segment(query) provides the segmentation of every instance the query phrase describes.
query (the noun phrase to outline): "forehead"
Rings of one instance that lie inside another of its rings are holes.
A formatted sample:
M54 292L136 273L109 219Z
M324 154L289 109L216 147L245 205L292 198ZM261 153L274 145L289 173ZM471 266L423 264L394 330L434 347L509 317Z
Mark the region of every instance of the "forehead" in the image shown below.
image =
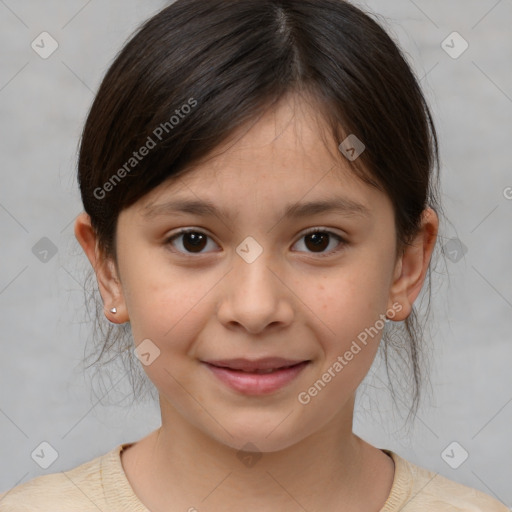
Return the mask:
M351 215L364 215L387 199L381 192L361 180L354 172L349 161L339 152L337 143L333 140L313 103L300 101L296 96L287 96L275 107L266 111L260 118L243 126L221 145L200 161L189 167L184 174L171 178L142 198L136 206L142 217L151 218L156 212L167 213L182 211L200 215L221 216L233 221L239 212L260 214L269 209L281 212L280 217L289 214L298 217L328 210L321 202L330 202L330 206Z
M288 95L276 106L268 110L256 120L248 123L237 130L222 144L201 160L188 167L187 172L175 178L171 178L160 187L161 194L192 189L206 191L215 186L244 188L252 195L262 188L279 187L282 194L303 195L313 188L330 188L334 186L356 189L366 186L357 176L348 161L338 150L338 143L334 141L317 108L308 101L303 101L295 95ZM159 193L155 191L152 198L147 198L146 205L153 203Z
M235 131L227 140L194 166L204 168L204 164L214 170L223 169L226 165L243 170L243 166L250 166L256 168L265 166L269 171L277 172L282 169L290 171L288 163L300 164L298 171L309 168L316 169L317 174L322 169L326 170L334 164L340 163L341 159L336 143L328 133L328 128L319 108L311 98L289 93L276 106L267 108L257 119L250 121Z

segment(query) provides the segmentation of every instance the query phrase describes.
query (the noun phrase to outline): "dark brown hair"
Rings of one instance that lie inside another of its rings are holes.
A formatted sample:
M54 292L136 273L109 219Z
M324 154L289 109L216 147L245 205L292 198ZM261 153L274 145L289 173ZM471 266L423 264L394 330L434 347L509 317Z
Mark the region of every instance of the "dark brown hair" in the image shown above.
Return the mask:
M438 144L433 120L417 79L398 46L372 15L343 0L178 0L143 24L115 59L102 82L85 124L79 155L78 178L85 211L89 214L103 253L116 261L115 241L117 219L120 212L165 181L182 175L226 140L238 129L253 122L288 93L296 93L305 100L314 102L318 115L330 128L332 137L338 146L351 133L367 147L358 159L349 164L361 179L386 193L394 207L398 252L417 233L423 210L429 206L440 212L438 197ZM412 314L383 337L386 366L390 347L395 347L401 359L406 355L408 363L399 370L410 374L403 385L412 391L413 404L410 411L416 411L419 401L423 367L421 361L422 328L414 307ZM131 353L128 327L106 326L101 303L96 302L101 334L101 353L94 363L110 352ZM135 373L140 366L130 355L126 360ZM133 155L145 146L144 157ZM427 280L430 307L430 268ZM340 151L336 158L345 158Z

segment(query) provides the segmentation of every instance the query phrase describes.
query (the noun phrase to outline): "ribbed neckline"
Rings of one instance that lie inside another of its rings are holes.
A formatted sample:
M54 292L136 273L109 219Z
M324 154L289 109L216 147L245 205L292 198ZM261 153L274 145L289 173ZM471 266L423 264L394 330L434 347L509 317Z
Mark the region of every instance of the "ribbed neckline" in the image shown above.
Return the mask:
M132 488L122 465L121 456L122 451L135 443L123 443L105 455L101 462L101 479L106 503L114 509L120 509L126 512L150 512L139 499Z
M394 463L395 468L392 486L390 493L383 507L380 512L394 512L401 509L409 493L410 481L410 476L408 470L407 462L397 454L389 450L381 449L381 451L391 457Z
M123 443L102 457L100 470L103 489L107 504L113 507L121 507L126 512L150 512L139 499L132 488L122 465L121 456L122 451L135 443ZM392 458L395 468L394 476L391 491L383 507L379 512L395 512L399 510L407 498L409 493L410 477L406 460L390 450L382 449L380 450Z

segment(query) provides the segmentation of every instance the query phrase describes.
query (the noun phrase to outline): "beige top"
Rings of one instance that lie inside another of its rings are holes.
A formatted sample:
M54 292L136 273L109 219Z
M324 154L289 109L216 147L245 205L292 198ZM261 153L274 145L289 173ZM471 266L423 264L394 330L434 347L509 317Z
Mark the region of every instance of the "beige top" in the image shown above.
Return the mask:
M66 472L50 474L37 477L6 492L0 494L0 512L7 512L149 512L135 494L124 472L120 455L122 450L134 443L124 443L107 453ZM502 503L484 493L447 479L442 476L415 465L388 450L382 450L391 456L395 464L395 473L391 492L381 512L511 512Z

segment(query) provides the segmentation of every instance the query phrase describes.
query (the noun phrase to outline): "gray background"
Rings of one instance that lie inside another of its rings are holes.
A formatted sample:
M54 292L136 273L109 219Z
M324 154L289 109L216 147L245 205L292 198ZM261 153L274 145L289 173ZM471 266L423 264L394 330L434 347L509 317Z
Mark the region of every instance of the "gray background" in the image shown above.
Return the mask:
M0 492L39 475L69 469L108 451L121 442L135 441L160 425L158 408L150 403L131 407L105 403L91 395L91 374L81 369L85 340L91 336L91 325L84 321L83 281L88 264L73 236L73 220L82 209L75 177L77 146L82 125L98 85L112 59L137 24L166 4L162 0L56 1L0 0L0 142L1 146L0 229L0 315L1 319L0 398ZM509 368L512 354L512 273L510 269L512 205L511 143L512 93L512 1L377 0L359 4L384 16L387 30L400 42L419 78L433 111L441 142L443 201L450 224L444 224L439 244L446 247L447 261L436 274L432 336L432 397L425 402L412 428L404 429L402 418L391 408L389 394L374 384L367 386L355 419L355 432L377 446L392 449L411 461L512 504L512 437L512 373ZM30 454L45 440L58 451L58 459L45 471L36 464ZM60 44L56 52L44 60L31 48L31 42L45 30ZM470 44L466 52L454 60L440 45L455 30ZM45 236L56 246L57 254L37 257L32 248ZM109 392L124 397L130 389L122 378ZM452 238L457 238L468 248L463 258L453 250L461 245ZM460 461L463 448L470 456L457 470L450 467ZM459 443L447 459L445 450L453 441ZM364 413L368 405L379 403L377 409Z

